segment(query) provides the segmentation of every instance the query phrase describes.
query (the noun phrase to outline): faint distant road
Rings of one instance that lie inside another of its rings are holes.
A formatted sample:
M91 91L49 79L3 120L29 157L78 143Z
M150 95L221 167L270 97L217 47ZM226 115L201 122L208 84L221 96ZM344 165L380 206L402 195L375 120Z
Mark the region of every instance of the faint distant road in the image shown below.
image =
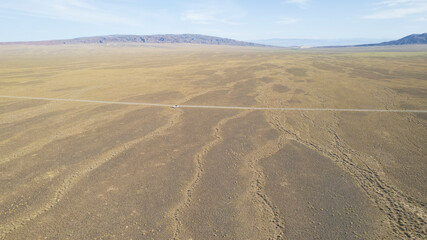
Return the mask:
M400 113L427 113L427 110L418 110L384 109L350 109L328 108L280 108L258 107L252 107L230 106L220 106L198 105L179 105L178 104L179 108L184 108L223 109L251 110L270 110L293 111L324 111L347 112L386 112L393 113L391 112ZM0 98L28 99L37 100L59 101L70 102L96 103L103 104L110 104L133 105L149 106L166 107L173 107L176 105L170 104L142 103L136 102L118 102L108 101L90 100L72 99L50 98L36 97L14 96L10 96L0 95Z

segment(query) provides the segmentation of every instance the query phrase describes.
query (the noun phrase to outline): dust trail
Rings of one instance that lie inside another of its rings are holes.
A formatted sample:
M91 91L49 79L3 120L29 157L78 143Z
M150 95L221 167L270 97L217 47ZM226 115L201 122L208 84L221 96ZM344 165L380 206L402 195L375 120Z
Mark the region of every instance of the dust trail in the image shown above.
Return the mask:
M195 105L179 105L179 108L218 109L250 110L269 110L292 111L320 111L343 112L366 112L399 113L427 113L427 110L417 110L395 109L354 109L332 108L283 108L255 107L233 106ZM174 104L163 104L151 103L129 102L120 102L110 101L92 100L72 99L52 98L34 97L16 96L12 96L0 95L0 98L30 99L39 100L57 101L72 102L96 103L101 104L109 104L132 105L148 106L161 107L172 107L177 106Z
M220 129L229 121L241 117L247 114L247 112L243 112L223 119L218 122L213 128L213 134L212 134L215 139L203 146L199 152L194 156L195 169L195 173L193 178L187 186L184 191L184 198L172 212L172 217L174 221L174 225L173 239L179 239L179 236L182 231L182 224L181 220L184 209L190 207L193 197L193 193L195 188L199 183L203 173L204 169L203 164L203 160L211 149L223 141L221 134L222 130Z
M148 141L154 138L165 134L167 130L179 123L182 111L177 111L172 117L169 122L144 136L127 142L108 151L95 158L88 160L86 165L82 167L76 172L67 177L55 192L53 198L42 207L34 211L29 213L25 216L20 217L10 222L0 226L0 239L6 238L6 235L20 227L24 226L28 222L34 219L45 212L53 208L57 203L61 201L66 194L83 178L99 167L118 156L120 154L128 150L137 144L144 141Z

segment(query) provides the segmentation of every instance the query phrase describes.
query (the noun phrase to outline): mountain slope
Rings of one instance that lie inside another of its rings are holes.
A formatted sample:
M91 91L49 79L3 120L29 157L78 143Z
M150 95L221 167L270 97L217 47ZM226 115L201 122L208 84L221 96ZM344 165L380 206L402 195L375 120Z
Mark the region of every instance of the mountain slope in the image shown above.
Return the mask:
M427 33L422 33L424 34L415 34L409 35L400 39L392 41L385 42L374 44L369 44L357 45L360 46L382 46L397 45L401 45L420 44L427 44Z
M163 35L113 35L103 36L85 37L72 39L58 40L41 41L25 42L14 42L0 43L4 45L7 44L19 44L42 45L76 44L93 44L116 43L138 43L142 44L147 43L178 43L199 44L220 45L243 46L262 46L264 45L224 38L203 35L193 34L165 34Z
M362 44L370 44L374 42L381 42L386 41L391 39L377 38L379 39L363 38L344 38L338 39L340 38L334 39L315 39L293 38L275 38L273 39L266 39L256 40L250 41L255 43L273 46L286 47L298 47L305 46L312 47L335 46L361 45Z

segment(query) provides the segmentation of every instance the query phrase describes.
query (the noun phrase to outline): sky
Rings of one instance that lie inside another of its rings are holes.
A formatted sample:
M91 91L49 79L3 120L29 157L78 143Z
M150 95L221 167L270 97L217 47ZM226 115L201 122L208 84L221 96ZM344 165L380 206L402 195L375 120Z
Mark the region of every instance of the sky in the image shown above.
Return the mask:
M186 1L172 0L27 0L0 0L0 41L23 41L65 39L79 37L118 34L166 34L195 33L249 41L254 40L278 38L321 39L342 39L357 38L380 39L397 39L413 33L427 32L427 0L261 0L190 0Z

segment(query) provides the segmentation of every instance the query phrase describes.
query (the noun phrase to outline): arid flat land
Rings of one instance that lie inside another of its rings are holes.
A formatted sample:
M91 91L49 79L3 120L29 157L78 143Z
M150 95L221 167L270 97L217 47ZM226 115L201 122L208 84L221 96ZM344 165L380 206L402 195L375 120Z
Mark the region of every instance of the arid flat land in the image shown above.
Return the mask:
M352 112L328 111L183 108L27 99L0 98L0 239L427 239L427 112ZM294 50L270 48L181 45L138 45L0 46L0 95L176 105L231 106L248 107L407 110L427 110L427 49L390 48Z

